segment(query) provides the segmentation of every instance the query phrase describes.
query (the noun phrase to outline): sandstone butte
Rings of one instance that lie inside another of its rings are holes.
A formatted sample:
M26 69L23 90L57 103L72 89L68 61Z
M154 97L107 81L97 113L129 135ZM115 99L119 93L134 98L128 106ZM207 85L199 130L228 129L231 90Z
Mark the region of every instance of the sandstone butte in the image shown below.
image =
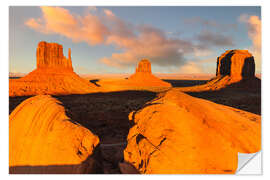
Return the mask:
M97 160L99 156L98 153L99 138L81 125L74 122L66 115L65 110L59 101L48 95L39 95L27 99L24 101L11 113L9 121L9 161L10 173L28 174L39 173L37 174L50 173L56 174L63 173L73 174L80 173L100 173L101 168Z
M243 153L253 153L258 152L261 148L261 116L198 98L192 97L176 89L172 89L165 93L160 93L159 97L146 104L145 107L135 112L130 113L129 119L136 124L130 130L127 139L127 146L124 152L124 161L134 166L140 173L153 174L230 174L235 173L238 163L238 152Z
M228 87L238 87L248 89L260 89L261 80L255 77L255 65L254 58L251 53L248 52L248 50L228 50L219 57L217 58L216 77L212 79L204 85L195 86L191 87L179 88L178 89L185 92L189 91L190 92L214 90L219 90Z
M69 48L68 57L67 59L63 54L63 46L56 43L48 43L43 41L39 43L36 52L36 69L25 76L21 78L17 79L11 79L9 82L10 86L9 91L9 96L23 96L43 94L49 94L53 95L62 94L82 94L90 92L96 91L97 87L93 84L82 78L77 75L73 70L71 58L71 51Z
M134 74L132 75L126 80L107 81L101 81L97 83L105 89L114 90L126 89L145 90L150 90L157 91L165 89L169 89L172 87L171 84L160 79L153 75L151 69L151 63L150 61L146 59L142 59L138 64L138 65Z

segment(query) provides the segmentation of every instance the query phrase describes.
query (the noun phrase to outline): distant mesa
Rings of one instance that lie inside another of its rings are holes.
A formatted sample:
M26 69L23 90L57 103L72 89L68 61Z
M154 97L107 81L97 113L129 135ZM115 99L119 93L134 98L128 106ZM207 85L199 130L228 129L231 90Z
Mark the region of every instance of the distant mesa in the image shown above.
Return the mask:
M78 76L73 70L71 56L71 49L69 49L68 54L68 59L63 54L63 49L62 45L55 43L48 43L43 41L38 44L36 52L36 69L25 76L18 79L14 79L10 80L9 96L25 96L43 94L59 95L62 94L82 94L97 91L97 87L93 84L86 80Z
M135 70L135 73L130 76L129 78L123 79L116 79L100 80L96 83L99 85L106 91L113 91L132 90L144 90L156 92L161 92L169 89L173 86L171 84L162 80L158 78L152 74L151 66L151 62L150 61L146 59L142 59L138 64Z
M100 164L99 147L99 138L90 131L79 124L75 122L66 115L66 111L61 102L48 95L39 95L27 99L17 106L11 114L9 118L9 170L11 174L67 174L102 173L103 166Z
M261 87L261 80L255 77L255 63L254 58L251 53L248 52L248 50L228 50L217 58L216 77L212 79L207 83L203 85L196 86L183 88L177 88L183 91L187 91L192 92L199 91L218 90L229 87L234 87L247 89L252 90L259 91Z
M243 153L254 153L260 151L261 147L261 116L244 111L190 96L176 89L172 89L164 93L160 93L159 97L149 102L143 108L129 114L129 118L135 124L129 131L127 139L127 145L124 151L124 161L130 164L143 174L233 174L236 172L238 163L238 152Z
M161 80L152 74L151 69L151 63L150 61L146 59L142 59L138 64L138 65L134 74L129 77L128 79L130 83L139 86L146 86L163 87L171 87L171 84Z
M247 51L249 50L229 50L224 53L219 57L217 59L217 66L216 75L219 76L224 76L228 75L233 78L240 79L254 78L255 76L255 66L254 57Z

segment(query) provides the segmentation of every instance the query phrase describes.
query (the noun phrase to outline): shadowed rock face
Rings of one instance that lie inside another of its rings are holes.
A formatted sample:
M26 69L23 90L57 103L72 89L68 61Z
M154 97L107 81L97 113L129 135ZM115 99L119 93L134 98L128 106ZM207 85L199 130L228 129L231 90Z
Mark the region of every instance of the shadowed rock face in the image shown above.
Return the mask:
M69 48L68 56L68 60L63 54L63 46L56 43L48 43L43 41L38 44L36 55L36 60L37 68L22 78L10 80L9 96L25 96L43 94L57 95L58 94L82 94L91 92L96 91L96 86L88 81L79 77L73 70L72 66L71 57L71 51Z
M229 87L237 88L256 91L260 91L261 87L261 80L255 77L255 65L254 58L251 53L248 52L248 50L228 50L219 57L217 58L216 77L212 79L207 83L202 85L189 87L179 88L178 89L184 92L195 92L219 90Z
M39 43L37 48L36 53L37 69L42 68L50 68L63 69L73 71L71 59L71 51L69 48L69 58L67 59L63 54L63 46L56 43L48 43L43 41Z
M99 138L90 131L69 118L66 114L64 108L58 100L50 96L40 95L28 99L22 102L11 114L9 120L9 159L10 173L82 173L101 173L102 166L98 162L98 151Z
M261 149L261 116L247 112L201 99L192 97L174 89L162 94L157 98L150 102L146 103L144 107L137 111L130 113L129 117L135 124L130 130L127 138L128 142L126 149L124 151L124 160L134 166L140 173L153 174L220 174L235 173L238 163L238 152L245 153L255 153Z
M228 75L234 78L250 78L255 77L255 65L253 56L246 50L230 50L228 51L227 51L219 57L217 59L217 66L216 75L219 76L224 76Z

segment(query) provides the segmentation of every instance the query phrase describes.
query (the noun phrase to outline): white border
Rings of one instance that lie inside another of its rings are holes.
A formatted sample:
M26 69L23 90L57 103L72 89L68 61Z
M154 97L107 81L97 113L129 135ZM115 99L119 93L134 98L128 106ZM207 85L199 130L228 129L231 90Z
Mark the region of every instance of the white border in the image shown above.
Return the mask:
M232 176L190 175L170 175L169 178L198 178L202 179L221 178L243 178L243 179L256 177L257 178L265 178L269 179L269 175L270 161L269 156L270 152L269 143L270 122L269 113L269 104L266 104L270 101L269 78L270 68L269 61L270 61L269 52L270 44L269 46L270 20L269 15L270 11L269 6L269 0L181 0L137 0L132 2L116 0L112 1L96 0L86 1L88 0L67 0L63 1L51 0L42 0L38 1L32 0L14 0L6 1L1 0L0 12L1 14L1 32L0 66L0 81L1 85L0 92L0 107L1 119L0 132L1 142L0 146L1 166L1 180L7 177L12 178L18 178L35 179L37 178L46 179L51 177L34 175L28 176L9 176L8 173L8 98L8 72L9 68L8 63L8 43L9 39L8 32L8 6L13 5L19 6L21 5L25 6L44 5L58 5L65 6L72 5L76 6L81 5L88 6L86 5L107 6L128 6L132 5L141 6L173 6L177 5L184 6L258 6L262 5L262 24L263 28L262 39L263 44L262 47L262 88L263 86L262 95L262 124L263 138L262 136L263 144L263 176ZM118 178L116 179L122 178L137 179L138 176L124 176L106 175L84 176L80 175L79 178L87 178L85 179L94 178ZM140 176L142 178L164 178L164 174L160 176ZM69 176L61 177L58 178L74 179L73 175Z

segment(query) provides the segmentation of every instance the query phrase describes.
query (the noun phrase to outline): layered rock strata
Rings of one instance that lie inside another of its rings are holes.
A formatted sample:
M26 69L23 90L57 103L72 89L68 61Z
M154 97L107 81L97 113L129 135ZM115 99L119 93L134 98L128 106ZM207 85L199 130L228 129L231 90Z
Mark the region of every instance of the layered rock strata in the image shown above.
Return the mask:
M41 95L29 98L22 102L11 114L9 118L9 161L10 173L29 174L41 174L45 173L54 174L62 173L66 174L97 173L102 173L102 166L99 162L99 138L90 131L68 117L65 112L65 109L58 100L47 95Z

